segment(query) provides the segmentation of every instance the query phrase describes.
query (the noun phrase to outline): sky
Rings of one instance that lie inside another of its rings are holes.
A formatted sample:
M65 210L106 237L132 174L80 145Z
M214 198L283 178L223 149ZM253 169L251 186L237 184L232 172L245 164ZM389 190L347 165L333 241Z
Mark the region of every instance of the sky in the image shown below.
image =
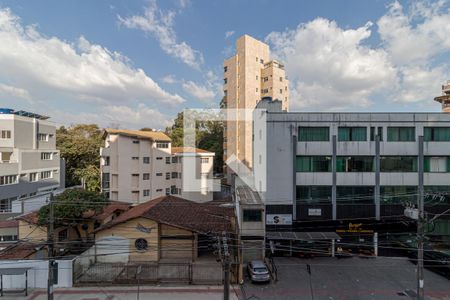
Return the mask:
M96 123L103 127L109 126L134 129L145 127L163 129L171 123L176 114L186 108L217 108L223 94L223 60L233 55L236 39L245 33L270 44L272 57L284 61L290 82L290 111L359 111L363 112L410 111L440 111L440 105L431 99L441 94L441 85L450 79L450 1L332 0L303 1L293 0L276 1L262 0L214 0L74 1L44 0L40 1L0 0L0 106L44 114L59 124Z

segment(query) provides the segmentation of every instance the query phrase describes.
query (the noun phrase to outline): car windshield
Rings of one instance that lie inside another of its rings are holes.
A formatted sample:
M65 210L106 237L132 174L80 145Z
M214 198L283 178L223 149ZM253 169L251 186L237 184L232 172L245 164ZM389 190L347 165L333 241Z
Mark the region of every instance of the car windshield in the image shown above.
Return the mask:
M262 272L267 272L267 269L264 267L257 267L253 269L255 270L253 271L261 273Z

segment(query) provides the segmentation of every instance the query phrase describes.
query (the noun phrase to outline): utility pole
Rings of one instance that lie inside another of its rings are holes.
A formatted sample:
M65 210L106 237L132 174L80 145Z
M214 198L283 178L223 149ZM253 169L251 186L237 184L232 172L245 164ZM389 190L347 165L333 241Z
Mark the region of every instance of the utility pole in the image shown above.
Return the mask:
M53 256L54 248L53 234L54 230L54 212L53 193L50 194L49 203L50 206L49 219L47 234L48 254L48 262L49 260L48 269L48 283L47 290L48 300L53 300L53 287L54 277L53 279L54 274L53 270L54 266L54 260Z
M223 289L224 295L224 300L229 300L230 290L229 292L230 276L230 256L227 239L226 232L223 232L222 243L223 241L223 260L224 280L224 291Z
M419 136L418 172L419 193L418 194L418 210L417 233L418 250L417 273L417 300L424 300L424 263L423 259L424 249L424 223L425 219L424 206L424 175L423 136Z

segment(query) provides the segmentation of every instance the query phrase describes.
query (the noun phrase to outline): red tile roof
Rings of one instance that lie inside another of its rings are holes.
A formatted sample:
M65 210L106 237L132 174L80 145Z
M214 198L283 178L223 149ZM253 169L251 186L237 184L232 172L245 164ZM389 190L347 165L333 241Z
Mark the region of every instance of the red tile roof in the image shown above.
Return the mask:
M181 198L173 196L163 196L142 204L135 206L115 219L95 230L100 231L139 217L150 219L157 222L201 233L228 231L232 229L230 219L233 215L233 209L221 207L213 202L205 203L197 203Z
M16 220L3 220L5 221L0 221L0 228L13 228L18 227L18 221Z
M212 152L205 150L197 148L189 147L173 147L171 148L171 152L172 154L181 153L201 153L214 154L214 152Z
M42 248L42 245L25 242L18 242L14 244L1 251L0 252L0 260L5 259L25 259L29 258L38 251L38 249Z

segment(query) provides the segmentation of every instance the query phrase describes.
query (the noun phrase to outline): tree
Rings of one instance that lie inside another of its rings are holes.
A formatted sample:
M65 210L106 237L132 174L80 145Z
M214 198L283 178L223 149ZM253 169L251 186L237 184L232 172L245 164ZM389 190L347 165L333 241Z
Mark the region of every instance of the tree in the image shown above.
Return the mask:
M221 173L223 169L223 138L224 126L223 122L213 121L196 122L195 135L196 137L195 146L202 149L213 152L215 153L214 164L214 172ZM166 128L166 133L172 138L172 147L179 147L183 146L184 131L183 120L183 112L179 112L174 121L174 124L170 127Z
M101 190L100 174L100 170L98 166L92 165L88 165L88 166L82 169L77 169L74 171L74 175L78 178L80 178L83 186L86 190L94 192L100 192Z
M55 227L64 226L69 226L75 229L79 239L82 240L82 236L77 225L82 224L85 220L85 214L88 212L93 212L98 213L102 211L107 202L102 194L81 189L69 189L55 197L53 202ZM38 215L38 224L42 226L47 224L49 220L50 205L48 204L40 208Z
M61 157L65 159L66 171L66 185L69 186L80 185L83 177L85 177L88 172L90 180L93 180L92 175L93 167L99 167L100 163L100 157L99 150L103 143L102 136L102 132L96 124L80 124L67 128L61 127L56 131L57 137L56 144L61 153ZM98 182L100 182L100 172L97 172Z

